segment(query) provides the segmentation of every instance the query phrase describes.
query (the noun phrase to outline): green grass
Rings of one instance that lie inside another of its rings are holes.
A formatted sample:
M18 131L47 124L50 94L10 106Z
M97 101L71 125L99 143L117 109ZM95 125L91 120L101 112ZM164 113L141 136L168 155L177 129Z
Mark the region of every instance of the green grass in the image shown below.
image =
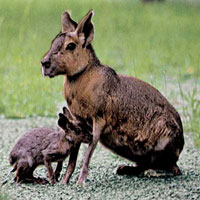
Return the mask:
M4 194L0 194L0 200L9 200L9 197L8 196Z
M200 118L200 102L199 89L197 86L197 84L198 84L199 87L199 83L194 85L194 89L190 91L186 94L183 90L183 89L180 83L179 86L182 102L182 108L185 125L186 130L192 131L194 134L194 140L197 146L200 147L200 126L199 122Z
M122 73L136 76L152 84L163 92L173 104L171 95L174 89L167 86L179 77L179 82L175 82L177 90L175 96L181 96L182 101L188 94L186 90L180 91L178 84L182 85L189 80L197 80L196 86L191 85L190 89L191 95L195 89L199 92L200 62L199 50L200 48L199 38L200 26L200 4L190 4L183 1L165 1L165 3L156 3L144 5L138 0L125 0L99 1L93 0L75 1L63 0L58 1L50 0L18 0L6 1L0 0L0 111L0 115L13 118L22 118L36 115L43 116L56 116L58 103L64 100L62 95L63 85L63 76L50 79L42 77L41 72L40 61L43 55L48 49L53 38L60 30L60 19L61 13L65 10L70 10L75 21L79 21L83 15L85 15L89 9L93 8L95 12L93 20L95 27L95 39L93 43L95 49L98 56L102 62L114 67L118 73ZM191 112L183 115L182 117L189 114L190 118L185 121L185 129L195 132L199 141L199 134L200 126L198 122L200 118L199 113L187 111ZM191 110L195 108L193 102L199 102L199 96L198 95L188 99L185 105L179 108L179 112L187 112L184 107L191 106Z

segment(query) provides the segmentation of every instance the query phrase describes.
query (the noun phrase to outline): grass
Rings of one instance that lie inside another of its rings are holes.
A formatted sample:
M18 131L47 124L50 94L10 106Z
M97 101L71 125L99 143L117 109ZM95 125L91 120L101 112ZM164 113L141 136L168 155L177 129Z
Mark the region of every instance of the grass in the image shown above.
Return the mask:
M0 200L9 200L9 197L8 196L4 194L0 194Z
M102 62L114 67L117 72L136 76L152 84L157 88L176 106L175 101L177 96L181 96L181 103L185 103L177 109L182 115L184 122L185 129L195 133L197 144L200 145L200 126L198 122L200 118L198 109L199 101L198 90L199 92L200 62L199 52L200 46L199 40L200 24L200 4L190 4L183 1L167 1L164 3L157 3L149 4L144 6L139 0L131 1L133 0L98 1L92 0L76 1L62 0L58 1L48 0L13 0L13 2L0 0L0 101L0 114L8 118L20 118L36 116L42 116L55 117L57 112L57 105L64 99L62 95L63 85L63 76L61 76L50 80L41 76L40 61L43 55L48 49L53 38L60 30L60 15L66 9L72 11L72 16L77 22L92 7L95 11L95 15L93 19L95 26L95 39L93 43L95 49L98 56ZM196 85L190 85L190 89L181 91L181 87L190 80L195 80ZM177 88L169 87L171 83ZM179 81L175 81L178 77ZM172 91L176 91L175 95Z
M197 85L195 85L193 90L189 91L186 95L186 92L185 94L182 87L180 83L179 82L179 86L182 102L182 107L184 119L185 123L187 124L186 129L195 133L194 136L194 140L197 146L200 147L200 130L199 132L200 126L199 122L200 112L200 104L199 91L197 87Z

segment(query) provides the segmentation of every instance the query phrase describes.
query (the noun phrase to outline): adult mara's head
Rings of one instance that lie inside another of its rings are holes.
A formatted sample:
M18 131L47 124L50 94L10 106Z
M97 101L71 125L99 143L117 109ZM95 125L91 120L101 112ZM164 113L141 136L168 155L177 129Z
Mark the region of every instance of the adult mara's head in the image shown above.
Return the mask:
M61 31L53 40L51 46L49 50L43 57L41 61L42 67L42 74L51 78L58 75L66 75L70 77L82 72L89 66L91 62L94 62L98 60L96 57L91 45L91 43L94 37L94 27L91 21L92 17L94 14L93 10L90 10L82 19L78 24L73 20L71 19L70 15L67 11L63 13L61 21L62 25Z

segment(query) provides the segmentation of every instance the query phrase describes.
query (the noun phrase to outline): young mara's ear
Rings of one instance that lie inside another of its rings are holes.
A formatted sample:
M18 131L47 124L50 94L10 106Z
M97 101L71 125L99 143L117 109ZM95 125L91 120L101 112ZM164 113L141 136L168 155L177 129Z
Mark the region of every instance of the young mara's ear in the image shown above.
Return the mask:
M59 113L58 122L57 122L59 127L61 127L64 131L75 130L75 128L74 124L70 122L68 118L67 118L65 114L61 113Z
M73 120L73 118L69 110L65 107L63 107L63 113L66 117L68 120Z
M59 127L60 127L65 130L66 129L66 125L68 122L68 121L65 115L61 113L59 113L59 117L57 122Z
M62 15L61 24L62 22L62 33L67 32L71 32L75 31L76 27L77 27L77 23L71 19L69 12L65 11Z
M76 29L76 31L81 42L83 46L83 47L87 47L87 45L91 43L93 39L94 35L94 27L91 21L93 14L94 16L94 11L92 10L90 10L84 18L83 16L83 18L78 25Z

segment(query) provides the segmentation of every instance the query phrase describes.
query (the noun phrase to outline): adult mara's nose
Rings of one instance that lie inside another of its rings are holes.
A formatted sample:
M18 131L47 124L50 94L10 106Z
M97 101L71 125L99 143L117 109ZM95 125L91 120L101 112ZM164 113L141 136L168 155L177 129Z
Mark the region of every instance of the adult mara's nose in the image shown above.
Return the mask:
M51 66L51 62L49 60L43 59L41 62L42 66L46 68L49 68Z

